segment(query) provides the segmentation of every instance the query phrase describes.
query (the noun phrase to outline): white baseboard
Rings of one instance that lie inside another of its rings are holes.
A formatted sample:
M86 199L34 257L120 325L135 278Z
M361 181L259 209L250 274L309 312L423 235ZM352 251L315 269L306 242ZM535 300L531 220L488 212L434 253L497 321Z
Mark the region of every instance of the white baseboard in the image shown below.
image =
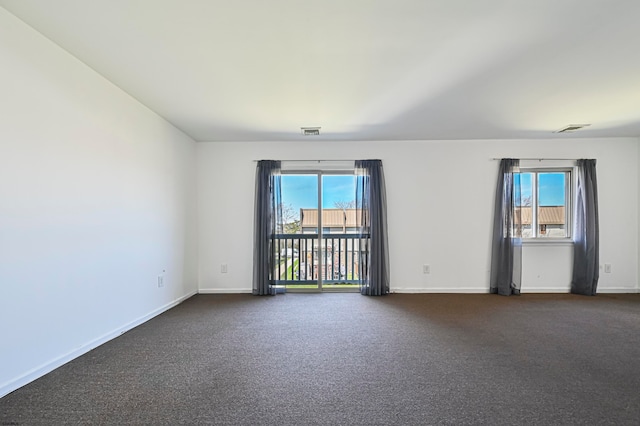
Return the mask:
M546 288L544 287L530 288L521 288L521 294L526 294L547 293L566 294L570 293L570 287L550 287Z
M640 289L626 288L618 288L615 287L611 288L598 288L597 290L597 294L620 294L631 293L635 294L636 293L640 293Z
M563 288L554 287L550 288L531 288L533 289L524 288L521 290L522 294L533 293L563 293L565 294L570 293L570 287ZM612 287L610 288L597 288L597 294L633 294L638 293L638 289L619 287Z
M246 289L218 288L206 288L204 289L199 289L198 292L200 294L251 294L253 289Z
M476 294L489 293L489 289L481 288L435 288L391 288L390 292L393 293L448 293L464 294L467 293L472 294Z
M443 293L466 294L479 294L490 293L488 288L469 287L463 288L436 287L428 288L395 288L391 287L390 293ZM207 288L198 290L198 294L251 294L253 290L249 289L217 288ZM545 288L540 287L534 288L525 288L522 289L522 294L532 293L556 293L561 294L570 292L570 288L551 287ZM602 294L611 293L640 293L640 289L626 288L599 288L597 292Z
M196 290L189 293L126 324L91 341L72 351L39 366L18 377L0 385L0 398L41 377L80 356L105 343L144 323L162 313L176 306L196 294Z
M472 294L478 294L489 293L489 289L483 288L391 288L391 293L439 293ZM563 288L557 287L539 288L521 288L521 294L549 293L566 294L570 293L570 287ZM640 290L631 288L620 287L618 288L597 288L597 294L631 294L640 293Z

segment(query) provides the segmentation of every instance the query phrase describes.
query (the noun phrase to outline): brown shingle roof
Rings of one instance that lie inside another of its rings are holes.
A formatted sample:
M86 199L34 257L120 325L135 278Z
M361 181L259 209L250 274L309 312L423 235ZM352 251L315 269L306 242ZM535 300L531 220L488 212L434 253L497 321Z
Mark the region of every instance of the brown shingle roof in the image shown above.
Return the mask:
M357 213L356 209L323 209L323 227L357 227L356 217ZM538 223L541 225L561 225L565 224L565 206L541 206L538 211ZM317 227L318 219L318 213L317 209L300 209L302 220L302 227ZM521 214L522 224L531 224L532 218L532 211L531 207L523 207ZM345 222L345 215L346 217L346 225Z
M356 227L357 209L323 209L322 223L323 227ZM317 227L318 221L318 213L317 209L300 209L300 213L302 218L301 223L301 227Z
M561 225L565 224L565 206L541 206L538 210L538 221L539 225ZM532 207L522 207L521 218L523 224L531 224L532 220ZM518 217L516 211L516 222Z

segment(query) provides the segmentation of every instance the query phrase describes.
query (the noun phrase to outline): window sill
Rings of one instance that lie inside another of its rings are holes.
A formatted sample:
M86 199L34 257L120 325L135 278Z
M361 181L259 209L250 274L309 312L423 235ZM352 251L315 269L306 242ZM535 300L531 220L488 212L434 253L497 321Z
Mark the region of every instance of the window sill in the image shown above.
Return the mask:
M573 240L570 238L539 238L537 239L522 239L522 245L528 245L535 246L540 245L565 246L569 246L573 245Z

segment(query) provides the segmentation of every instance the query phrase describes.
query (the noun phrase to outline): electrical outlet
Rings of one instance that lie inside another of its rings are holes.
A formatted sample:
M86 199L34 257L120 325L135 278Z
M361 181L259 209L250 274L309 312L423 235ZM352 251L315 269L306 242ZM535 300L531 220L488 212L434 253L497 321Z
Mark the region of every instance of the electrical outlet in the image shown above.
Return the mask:
M162 275L158 275L157 282L157 284L159 288L164 287L164 275L160 274Z
M222 264L220 269L221 273L227 273L228 271L228 265L226 264Z
M611 264L605 263L604 266L604 272L607 273L611 273Z
M428 264L424 264L423 267L423 274L430 274L430 265Z

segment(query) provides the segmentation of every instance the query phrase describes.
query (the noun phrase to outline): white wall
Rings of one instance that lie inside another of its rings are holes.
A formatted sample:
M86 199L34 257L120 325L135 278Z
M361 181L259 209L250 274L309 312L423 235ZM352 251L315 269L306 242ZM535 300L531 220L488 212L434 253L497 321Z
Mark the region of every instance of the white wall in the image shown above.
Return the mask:
M636 292L638 287L638 140L634 138L609 139L526 141L415 141L393 142L305 142L198 143L199 205L199 287L201 292L247 292L251 290L253 201L256 159L335 159L378 158L383 160L387 187L392 292L487 292L489 286L490 242L493 203L498 164L493 157L540 158L596 158L599 184L601 239L601 263L612 263L612 273L600 274L599 292ZM570 286L572 254L571 246L527 245L523 251L523 292L567 292ZM431 264L431 274L422 274L422 264ZM220 273L220 264L228 264L228 274Z
M0 7L0 346L0 397L10 391L141 322L197 291L195 143L181 132ZM166 270L164 287L158 288L156 276Z

